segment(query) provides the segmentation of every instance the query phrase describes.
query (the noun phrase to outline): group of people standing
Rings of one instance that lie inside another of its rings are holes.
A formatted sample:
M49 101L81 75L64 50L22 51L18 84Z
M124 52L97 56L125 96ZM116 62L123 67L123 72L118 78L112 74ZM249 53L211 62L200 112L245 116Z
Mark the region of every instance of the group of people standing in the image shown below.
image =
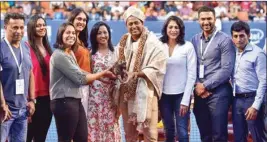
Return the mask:
M177 134L179 142L189 142L188 123L190 111L191 95L194 94L194 112L200 132L201 140L205 142L227 142L228 136L227 128L229 107L232 106L234 137L236 142L246 141L249 129L254 141L263 142L267 140L264 131L264 114L266 87L266 54L257 46L249 43L250 29L247 23L240 21L233 23L231 30L232 38L222 32L217 30L215 26L215 10L206 6L199 8L199 22L202 32L194 36L191 42L184 39L185 33L185 27L183 22L178 16L170 16L162 27L162 37L159 39L144 26L145 15L139 8L129 7L123 15L128 32L121 39L115 49L112 43L110 27L105 22L97 22L92 28L90 34L91 49L88 48L88 16L84 10L79 8L73 10L68 20L59 27L53 53L47 37L46 20L38 15L31 17L27 25L28 42L21 42L24 32L24 17L19 14L7 14L4 19L5 37L1 41L0 56L1 96L0 118L1 122L1 142L15 142L33 141L44 142L53 114L55 118L59 142L100 142L121 141L121 136L118 119L121 114L127 142L137 141L139 132L143 132L145 141L154 142L158 139L157 125L159 112L163 120L167 142L174 142ZM122 72L127 75L126 81L120 82L112 69L118 61L126 63L126 67Z

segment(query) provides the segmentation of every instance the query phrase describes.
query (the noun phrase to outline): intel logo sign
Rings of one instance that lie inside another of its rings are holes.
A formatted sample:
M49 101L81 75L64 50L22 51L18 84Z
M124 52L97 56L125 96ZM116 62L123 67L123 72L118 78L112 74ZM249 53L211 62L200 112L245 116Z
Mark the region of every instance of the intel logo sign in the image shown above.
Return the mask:
M260 43L260 39L261 41L264 37L264 32L262 30L258 29L252 29L250 30L251 34L250 36L250 40L253 44L257 44Z

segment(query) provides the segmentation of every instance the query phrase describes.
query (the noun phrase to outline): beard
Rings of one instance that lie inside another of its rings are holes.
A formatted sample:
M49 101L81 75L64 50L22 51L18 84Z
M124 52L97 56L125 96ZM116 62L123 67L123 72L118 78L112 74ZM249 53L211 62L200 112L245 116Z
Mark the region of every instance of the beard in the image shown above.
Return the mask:
M203 31L210 33L212 33L213 29L214 31L215 25L211 23L210 23L207 25L211 28L207 29L205 29L205 26L207 26L203 24L200 26Z

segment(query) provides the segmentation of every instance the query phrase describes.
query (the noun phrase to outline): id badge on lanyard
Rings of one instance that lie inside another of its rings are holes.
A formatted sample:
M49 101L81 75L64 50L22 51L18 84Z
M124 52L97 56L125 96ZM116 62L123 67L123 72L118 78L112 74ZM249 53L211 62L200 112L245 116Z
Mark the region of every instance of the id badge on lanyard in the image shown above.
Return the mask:
M200 79L204 78L204 69L205 71L204 66L202 63L199 68L199 77Z
M24 94L24 80L21 76L22 70L23 54L23 53L22 49L23 51L21 44L20 47L21 59L21 63L19 64L18 60L9 42L5 37L4 39L8 46L12 54L18 68L19 73L19 77L20 78L16 79L16 93L17 95Z
M17 95L22 94L24 94L24 79L16 79L16 93Z
M216 30L213 35L205 49L205 51L203 51L202 39L200 40L201 42L200 43L200 47L201 61L199 68L199 77L200 79L204 78L205 70L204 62L205 58L204 60L204 55L206 54L207 50L209 47L213 39L218 31Z

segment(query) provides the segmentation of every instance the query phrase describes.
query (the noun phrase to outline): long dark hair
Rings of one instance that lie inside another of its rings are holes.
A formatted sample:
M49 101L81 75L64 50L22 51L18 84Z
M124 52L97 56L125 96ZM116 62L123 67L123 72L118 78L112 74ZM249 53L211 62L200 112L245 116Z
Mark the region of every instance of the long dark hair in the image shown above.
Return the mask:
M56 42L54 45L54 48L58 49L65 50L66 47L64 47L63 38L62 40L63 34L68 26L71 26L75 29L74 25L72 23L66 22L61 25L60 26L57 33ZM74 44L72 45L71 50L75 49L78 45L77 44L77 34L76 36L76 40Z
M171 21L175 21L179 28L179 32L180 30L178 37L176 38L176 42L181 45L183 45L185 42L184 38L185 34L185 27L183 22L179 17L175 16L170 16L166 21L163 26L163 28L161 32L162 36L160 39L163 43L167 43L169 38L168 37L167 32L167 28L170 22Z
M88 41L88 26L89 18L86 12L81 8L74 8L76 9L72 10L68 19L68 23L69 22L73 24L74 21L78 14L79 15L80 13L84 13L86 16L86 24L84 29L80 32L79 37L78 37L80 41L82 41L85 47L88 47L89 46Z
M41 53L38 47L37 48L36 39L36 25L38 20L40 19L44 20L46 26L46 22L45 19L38 15L35 15L31 17L27 24L27 28L28 42L30 46L33 50L37 58L39 63L42 70L43 75L47 75L46 74L48 70L45 64L44 58ZM44 47L50 56L52 53L52 51L48 40L47 31L44 37L42 38L42 42Z
M100 27L103 26L105 26L107 29L109 37L108 41L108 45L109 51L110 49L113 53L114 49L114 48L111 41L111 34L110 27L105 23L101 21L99 22L98 22L95 24L94 25L91 30L90 37L91 47L93 56L98 50L97 35Z

